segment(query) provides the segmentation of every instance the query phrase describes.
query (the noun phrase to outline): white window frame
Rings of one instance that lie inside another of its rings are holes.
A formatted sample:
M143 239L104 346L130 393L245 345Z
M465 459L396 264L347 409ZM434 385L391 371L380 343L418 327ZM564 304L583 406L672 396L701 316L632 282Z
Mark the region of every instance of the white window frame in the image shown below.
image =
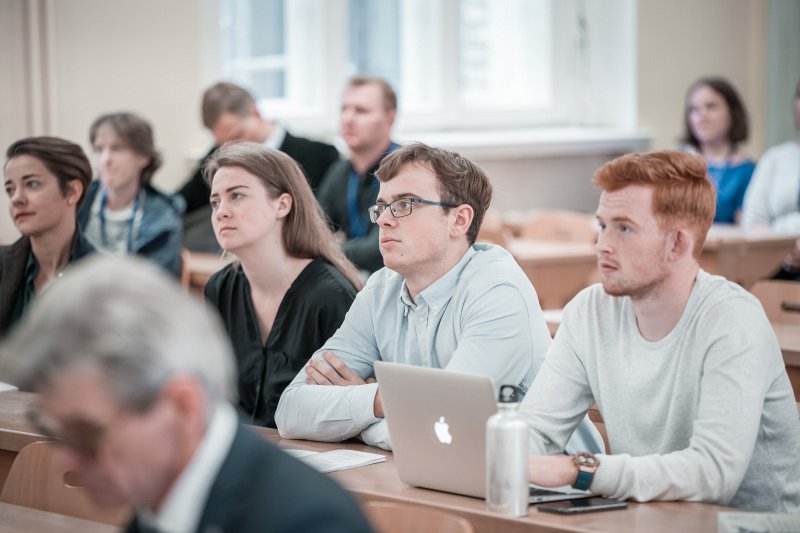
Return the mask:
M405 110L401 99L396 131L400 137L409 132L493 130L551 127L599 127L631 129L636 127L636 0L605 0L601 2L582 0L553 0L553 48L554 103L549 109L464 109L458 107L458 0L430 0L441 13L438 40L431 50L423 50L439 76L431 80L431 88L447 105L435 110ZM268 117L278 119L299 131L331 136L338 131L339 98L348 77L347 0L299 0L302 7L302 32L287 28L288 52L307 64L312 64L310 81L289 72L286 83L290 94L298 94L298 87L307 89L302 98L307 102L262 100L258 103ZM222 77L221 52L218 48L222 40L219 21L220 0L205 0L206 25L208 38L206 46L207 82L212 83ZM577 22L580 12L586 18L585 31L581 31ZM288 2L287 11L295 4Z

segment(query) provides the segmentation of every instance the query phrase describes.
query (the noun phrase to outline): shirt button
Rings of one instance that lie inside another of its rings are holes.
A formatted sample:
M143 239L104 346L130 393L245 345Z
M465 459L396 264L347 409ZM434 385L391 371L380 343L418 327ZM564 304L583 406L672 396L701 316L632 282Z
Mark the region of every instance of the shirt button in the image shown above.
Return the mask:
M435 305L432 307L434 311L438 311L439 310L439 306L437 305Z

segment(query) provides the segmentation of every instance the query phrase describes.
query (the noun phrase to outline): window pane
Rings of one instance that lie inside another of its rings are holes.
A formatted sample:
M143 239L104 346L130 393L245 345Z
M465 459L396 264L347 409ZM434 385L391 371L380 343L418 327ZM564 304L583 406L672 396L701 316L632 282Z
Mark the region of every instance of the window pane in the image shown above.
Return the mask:
M222 3L223 15L223 34L226 38L222 48L227 52L226 69L225 75L252 90L258 98L284 98L286 91L286 59L285 0L226 0Z
M348 0L349 16L349 54L350 62L349 69L351 75L365 74L383 77L399 91L401 86L400 73L400 31L399 0L385 0L377 2L373 0Z
M474 107L544 107L552 104L552 16L550 0L506 0L499 2L488 0L459 0L459 29L460 58L459 67L459 98L462 104Z
M348 46L349 58L348 75L372 75L384 77L396 90L402 111L417 111L430 108L440 100L441 85L436 66L442 51L435 41L441 3L428 0L348 0L349 41Z

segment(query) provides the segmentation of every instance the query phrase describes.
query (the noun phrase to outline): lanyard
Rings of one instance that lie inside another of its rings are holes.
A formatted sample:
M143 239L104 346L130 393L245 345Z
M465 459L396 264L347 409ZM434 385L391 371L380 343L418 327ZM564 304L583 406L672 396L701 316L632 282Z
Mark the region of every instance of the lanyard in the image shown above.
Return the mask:
M136 221L142 193L141 190L136 196L134 202L132 214L128 224L127 245L128 254L133 252L133 237L135 221ZM108 241L106 231L106 226L105 209L107 201L107 193L104 189L102 192L99 212L100 232L102 244L104 247L108 247Z

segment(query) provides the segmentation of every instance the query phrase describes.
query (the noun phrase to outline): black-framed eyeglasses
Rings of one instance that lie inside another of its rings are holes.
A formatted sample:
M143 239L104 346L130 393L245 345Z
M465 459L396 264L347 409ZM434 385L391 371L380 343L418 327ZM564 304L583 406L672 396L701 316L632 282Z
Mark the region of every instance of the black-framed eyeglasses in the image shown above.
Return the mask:
M412 213L414 204L420 204L437 206L449 208L455 208L459 206L446 203L415 198L401 198L389 203L380 203L370 206L368 210L371 223L377 223L378 219L388 207L393 217L400 218L408 216Z

